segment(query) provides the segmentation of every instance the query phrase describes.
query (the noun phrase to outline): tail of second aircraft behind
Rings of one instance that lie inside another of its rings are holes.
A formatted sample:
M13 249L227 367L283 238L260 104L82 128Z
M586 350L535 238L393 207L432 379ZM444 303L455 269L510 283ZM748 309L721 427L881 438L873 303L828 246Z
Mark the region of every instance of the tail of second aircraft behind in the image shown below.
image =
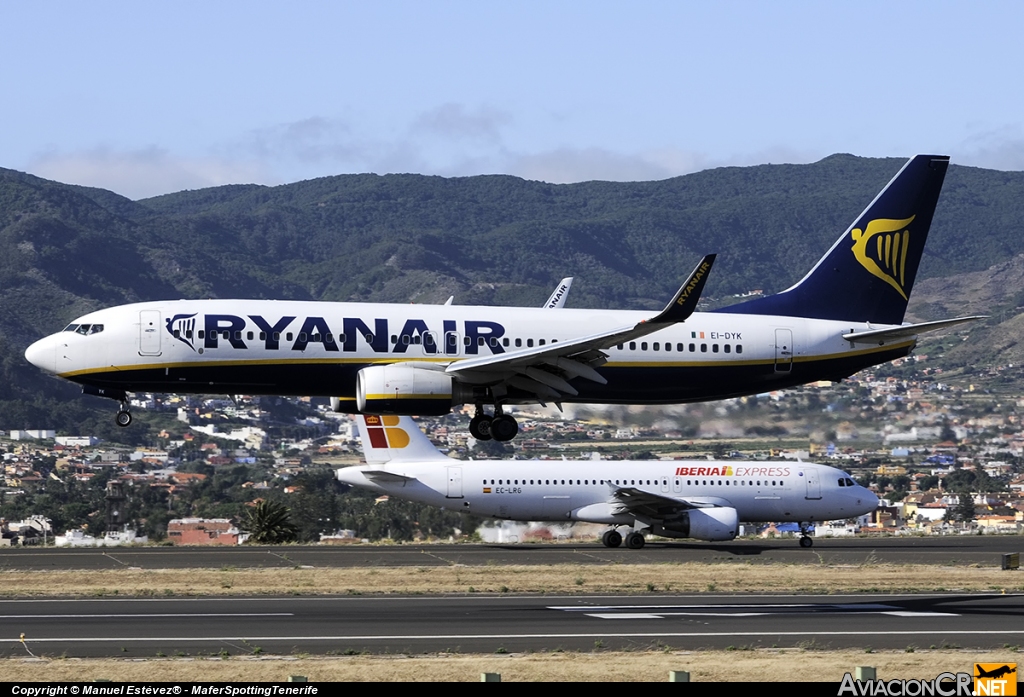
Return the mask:
M890 324L902 323L949 161L949 156L918 155L909 160L808 274L792 287L775 295L749 301L717 310L723 313L794 316L807 318Z
M365 458L369 465L382 465L392 462L419 462L433 460L450 460L444 454L437 450L416 424L410 416L376 415L360 415L356 417Z

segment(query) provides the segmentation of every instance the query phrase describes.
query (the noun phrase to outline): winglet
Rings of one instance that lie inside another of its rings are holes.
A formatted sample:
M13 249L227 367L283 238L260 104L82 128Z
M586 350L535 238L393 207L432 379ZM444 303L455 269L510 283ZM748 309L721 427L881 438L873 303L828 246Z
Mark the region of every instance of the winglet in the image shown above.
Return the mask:
M661 313L646 322L657 324L670 324L684 321L695 311L709 274L717 255L709 254L700 261L685 283L679 289L671 301Z

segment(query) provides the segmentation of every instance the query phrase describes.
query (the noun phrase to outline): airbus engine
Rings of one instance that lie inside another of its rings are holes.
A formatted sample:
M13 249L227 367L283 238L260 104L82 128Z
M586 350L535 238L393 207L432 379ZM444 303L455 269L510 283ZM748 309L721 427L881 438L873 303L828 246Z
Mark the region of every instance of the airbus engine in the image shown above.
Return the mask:
M679 518L652 526L653 533L669 537L675 537L696 539L708 541L722 541L734 539L738 532L738 514L736 509L731 507L708 508L692 509L683 513Z
M453 405L463 403L453 401L453 393L461 392L457 383L447 374L441 370L400 363L389 365L367 367L357 372L356 391L356 407L360 413L411 415L443 415L449 413Z

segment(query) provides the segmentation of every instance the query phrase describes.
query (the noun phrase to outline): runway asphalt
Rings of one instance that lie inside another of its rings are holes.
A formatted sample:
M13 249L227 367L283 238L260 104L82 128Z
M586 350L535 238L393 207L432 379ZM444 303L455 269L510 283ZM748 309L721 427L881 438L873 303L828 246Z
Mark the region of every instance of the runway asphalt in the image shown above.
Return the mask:
M128 547L77 549L59 548L0 548L0 570L111 569L129 567L148 569L167 568L219 568L224 566L257 568L302 566L331 567L413 566L540 564L572 564L717 562L739 558L751 563L836 564L862 563L867 560L881 563L1000 566L1003 553L1024 552L1024 536L953 536L832 539L816 539L812 549L801 549L795 538L719 543L686 542L650 543L642 550L609 549L597 544L409 544L381 545L238 547Z
M0 602L0 655L6 657L67 655L132 657L311 653L320 654L456 652L493 653L533 651L669 648L675 649L780 647L849 648L865 649L951 647L993 649L1024 644L1024 595L932 595L755 596L729 595L615 597L611 596L365 597L299 598L29 600Z

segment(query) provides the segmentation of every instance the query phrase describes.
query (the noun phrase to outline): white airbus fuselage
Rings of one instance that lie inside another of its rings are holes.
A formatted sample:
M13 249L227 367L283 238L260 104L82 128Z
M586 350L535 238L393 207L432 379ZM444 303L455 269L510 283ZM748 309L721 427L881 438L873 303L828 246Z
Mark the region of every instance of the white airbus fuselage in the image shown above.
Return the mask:
M28 360L45 371L87 386L132 392L210 393L332 396L354 404L357 372L369 366L408 363L440 370L456 362L553 344L640 322L652 314L632 311L252 300L181 300L141 303L100 310L75 319L67 329L34 342L25 352ZM638 404L677 403L752 394L822 379L839 379L866 367L908 354L916 340L906 337L869 344L844 341L843 334L892 326L775 316L709 313L695 313L684 322L605 350L608 359L595 367L608 384L569 375L567 380L578 394L562 393L553 401ZM502 402L537 401L532 394L519 394L513 386ZM487 375L478 373L458 377L465 385L487 384Z
M876 509L879 500L871 491L855 483L850 475L832 467L808 463L729 461L449 461L432 461L346 467L337 472L341 482L408 500L492 518L526 521L581 521L613 525L634 525L639 513L631 511L612 495L615 490L636 490L665 500L673 499L708 508L696 509L707 514L734 509L739 522L797 522L808 523L854 518ZM733 539L727 524L718 535L673 529L673 514L644 516L642 510L639 515L652 532L665 536L704 539Z

